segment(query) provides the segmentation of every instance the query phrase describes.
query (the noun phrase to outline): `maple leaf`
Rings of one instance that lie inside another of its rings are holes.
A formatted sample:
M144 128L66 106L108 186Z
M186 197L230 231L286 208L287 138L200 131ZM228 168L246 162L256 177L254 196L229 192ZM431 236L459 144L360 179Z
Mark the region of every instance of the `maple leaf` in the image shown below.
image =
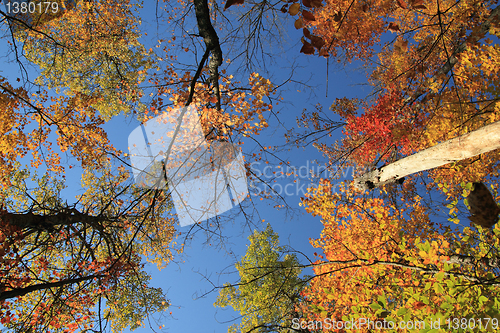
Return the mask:
M305 41L303 46L302 47L300 51L300 53L303 53L309 55L314 54L315 50L315 48L309 42Z
M310 21L314 21L316 20L313 14L310 12L306 10L304 10L303 9L302 14L305 20Z
M410 2L412 7L412 8L417 9L427 9L427 8L424 4L424 0L414 0Z
M395 23L394 22L390 22L388 28L388 30L392 32L396 32L400 31L400 30L399 26Z
M317 36L312 35L310 36L311 44L318 49L321 49L325 42L322 38Z
M305 7L312 8L311 0L303 0L302 3Z
M305 7L312 8L319 8L323 6L322 1L320 0L303 0L302 3Z
M402 0L397 0L397 4L403 9L407 9L407 7L406 3Z
M309 30L307 28L303 28L303 33L306 38L310 38L311 35Z
M321 50L320 48L319 55L324 57L327 58L329 57L329 54L327 50L323 48Z
M301 17L300 17L294 22L294 26L296 29L300 29L304 27L302 26L304 26L303 21Z
M415 302L413 305L414 308L418 310L419 310L425 307L426 305L425 303L418 301L420 302Z
M338 11L340 12L336 12L334 15L334 17L333 17L335 22L340 22L342 19L342 12Z
M293 4L289 7L288 11L290 15L294 16L298 14L300 10L300 5L299 3L295 3Z
M314 8L319 8L323 7L323 4L321 0L311 0L311 3Z
M396 51L400 53L405 52L407 51L408 43L408 41L400 38L398 38L398 40L394 43L394 47Z
M227 0L225 6L224 5L224 10L225 10L232 6L233 5L243 4L244 2L244 0Z

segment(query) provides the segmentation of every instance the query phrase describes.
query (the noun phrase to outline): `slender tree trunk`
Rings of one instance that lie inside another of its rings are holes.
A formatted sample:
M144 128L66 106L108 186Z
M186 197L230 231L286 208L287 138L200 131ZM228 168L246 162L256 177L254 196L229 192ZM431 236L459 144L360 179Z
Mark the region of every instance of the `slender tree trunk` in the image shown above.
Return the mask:
M193 0L198 26L199 33L204 39L207 51L211 52L211 58L208 65L213 88L217 98L216 109L220 111L221 110L219 84L219 76L218 69L221 64L222 66L223 58L218 36L210 20L210 13L208 5L208 0Z
M105 221L111 221L107 218L102 216L93 216L80 212L75 209L65 209L53 214L41 215L37 215L30 212L24 213L12 213L4 211L0 213L0 218L6 220L11 224L23 229L48 230L61 225L69 225L77 223L85 223L93 226L100 225Z
M372 189L388 183L394 182L408 175L419 172L435 168L446 164L465 159L500 148L500 120L472 132L444 142L382 167L369 172L355 179L353 184L360 189Z
M10 298L19 297L35 291L53 288L60 287L68 285L86 281L91 280L95 278L100 278L105 276L101 274L97 274L93 275L77 278L68 279L55 282L51 282L43 283L32 285L22 288L16 288L11 290L0 292L0 302Z

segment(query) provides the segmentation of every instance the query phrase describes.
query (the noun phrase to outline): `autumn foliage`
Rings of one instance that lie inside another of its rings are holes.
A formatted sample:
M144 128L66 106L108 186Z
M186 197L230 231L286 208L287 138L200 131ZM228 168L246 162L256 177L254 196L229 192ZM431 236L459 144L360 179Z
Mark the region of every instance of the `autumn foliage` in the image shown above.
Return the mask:
M356 61L365 66L373 94L364 99L337 98L324 118L322 108L304 112L298 123L307 132L329 133L312 143L325 155L327 165L353 166L359 172L376 168L500 120L499 88L500 52L500 11L497 1L411 0L292 0L273 3L236 0L209 2L201 0L170 2L162 9L171 30L148 50L141 43L138 1L56 1L65 10L55 16L33 17L23 23L2 12L9 36L7 42L18 65L25 61L36 66L39 76L33 81L0 77L0 303L1 324L13 332L55 332L100 331L103 324L116 332L140 327L151 313L164 311L170 305L161 289L149 286L150 277L144 270L145 261L163 269L184 246L176 244L176 221L168 191L133 187L127 156L111 145L103 125L115 116L130 116L142 122L188 104L196 107L207 141L228 141L240 145L269 127L269 120L281 98L278 83L251 67L253 52L263 44L249 42L264 31L262 17L281 18L301 34L297 57L319 56L345 64ZM270 227L251 236L249 251L236 266L242 283L238 288L226 285L217 302L218 307L232 307L244 316L241 325L230 330L289 329L294 315L309 320L333 319L346 321L364 318L378 321L440 320L443 325L452 318L499 318L499 277L498 176L499 149L482 155L409 177L401 184L390 184L370 194L333 179L324 179L301 200L306 211L322 220L323 232L310 242L317 252L314 262L302 264L282 246ZM248 42L244 67L234 71L231 58L219 55L231 41ZM72 205L63 196L66 172L77 165L82 188ZM218 39L216 32L233 25L218 9L243 12L239 22L250 22L248 26L227 33L228 39ZM185 26L195 6L197 31L186 32ZM331 143L331 131L342 126L343 139ZM301 279L300 269L313 267L313 276ZM193 66L186 66L179 53L189 56ZM245 161L262 160L262 155L253 154ZM73 164L62 163L67 156Z
M477 235L468 227L461 232L432 222L432 213L417 195L409 200L397 199L392 202L386 198L364 198L348 189L343 183L333 194L331 184L326 181L304 199L303 204L308 212L321 217L324 227L321 237L312 242L313 246L319 248L325 255L319 255L314 271L316 276L302 293L306 299L299 308L306 315L305 321L330 319L344 322L365 318L374 321L389 321L394 323L414 321L425 321L428 328L431 321L440 320L444 329L446 320L457 317L468 318L480 313L491 318L497 318L497 300L499 289L489 285L491 263L497 263L498 254L496 250L490 252L478 244L486 241L485 235ZM498 247L498 237L493 242L487 241L494 248ZM359 331L370 331L367 326ZM482 263L474 266L474 262ZM499 233L498 227L494 232Z
M498 149L478 156L407 178L403 184L390 184L372 194L364 193L334 179L326 179L303 198L303 205L308 212L321 218L324 227L321 236L310 243L321 250L314 267L315 276L302 295L307 299L299 307L309 320L329 319L343 321L361 318L395 322L413 320L440 320L442 324L455 318L498 318L498 234L498 196L494 190L498 188ZM374 88L373 96L365 100L336 99L330 110L344 121L343 137L340 142L317 141L315 145L332 165L339 162L356 167L361 173L376 168L499 120L498 83L498 44L500 16L496 1L479 2L475 1L410 1L398 0L373 2L329 1L311 11L316 19L305 25L310 32L324 41L323 49L331 58L349 61L360 60L372 69L367 75ZM299 123L317 130L332 127L334 122L320 113L305 111ZM469 208L474 224L469 224L467 217Z

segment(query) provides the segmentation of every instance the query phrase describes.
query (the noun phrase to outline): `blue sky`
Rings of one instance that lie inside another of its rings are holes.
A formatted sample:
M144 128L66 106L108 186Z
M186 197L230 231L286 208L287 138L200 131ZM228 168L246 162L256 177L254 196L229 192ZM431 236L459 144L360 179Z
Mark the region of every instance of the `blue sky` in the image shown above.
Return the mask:
M221 249L216 242L207 241L205 233L199 232L186 248L184 253L160 272L154 265L147 265L147 271L153 277L152 285L163 288L171 302L171 316L167 313L165 318L158 323L165 326L162 332L225 332L237 314L229 310L216 309L213 305L218 292L210 293L204 297L198 298L213 288L212 284L221 285L225 282L236 282L237 275L228 273L234 272L234 263L245 253L248 235L253 231L244 226L244 218L238 215L235 219L223 225L223 232L228 240ZM288 34L288 41L284 41L284 48L289 51L281 55L282 59L273 59L278 63L288 63L295 62L300 65L296 70L294 80L307 83L313 87L308 88L292 83L286 85L282 93L285 102L276 108L281 126L273 116L268 119L269 125L256 139L264 146L282 146L285 142L285 129L296 127L296 120L304 108L313 109L315 104L321 104L326 111L336 97L365 97L369 92L368 87L359 85L365 83L365 75L357 63L344 68L333 63L329 65L328 89L326 87L326 59L316 56L307 56L299 53L301 32L294 29L291 19L285 27ZM281 179L277 182L283 187L290 183L291 196L284 194L288 203L293 210L276 210L272 202L255 200L256 215L254 223L265 220L261 225L262 230L268 221L280 237L280 243L289 245L313 258L313 253L317 251L309 244L309 239L319 237L322 227L319 218L311 216L298 206L302 192L309 182L306 178L301 178L296 186L292 179ZM140 123L135 120L121 116L117 116L104 125L112 144L123 151L127 151L128 134ZM293 148L275 152L281 159L290 161L290 165L299 168L313 167L315 159L321 162L325 160L311 145L304 149ZM161 37L161 31L156 29L155 12L155 2L147 2L141 12L142 20L141 31L148 31L148 37L143 40L147 48L149 41L159 38L169 39L168 32ZM63 192L69 203L73 202L80 183L78 167L67 172L67 181L68 189ZM1 74L13 82L20 76L18 67L4 63ZM288 77L289 73L273 65L267 68L277 83ZM243 153L248 154L256 150L258 146L251 140L246 140L243 146ZM193 58L188 55L180 61L194 66ZM7 50L6 40L1 39L0 49ZM151 332L149 327L138 329L134 332ZM37 71L30 71L30 79L34 80ZM263 171L266 164L254 165ZM185 227L178 230L185 233L191 227ZM152 322L152 327L158 331L158 325ZM332 141L340 137L340 129L337 138L333 137ZM196 30L193 21L191 28ZM324 96L328 90L328 97Z

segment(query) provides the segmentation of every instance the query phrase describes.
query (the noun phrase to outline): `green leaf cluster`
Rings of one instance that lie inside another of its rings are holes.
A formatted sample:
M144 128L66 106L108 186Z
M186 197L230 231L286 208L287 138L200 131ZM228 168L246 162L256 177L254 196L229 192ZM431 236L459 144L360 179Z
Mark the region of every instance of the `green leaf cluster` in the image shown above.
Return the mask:
M214 305L221 308L230 306L241 314L242 320L239 325L232 325L227 332L243 332L253 330L253 332L287 332L292 325L291 320L298 316L295 311L295 306L299 300L300 294L304 281L299 277L301 269L296 256L288 253L285 247L279 245L278 236L268 224L264 231L255 231L249 238L250 243L246 253L239 262L235 265L239 273L240 281L235 284L224 284Z

